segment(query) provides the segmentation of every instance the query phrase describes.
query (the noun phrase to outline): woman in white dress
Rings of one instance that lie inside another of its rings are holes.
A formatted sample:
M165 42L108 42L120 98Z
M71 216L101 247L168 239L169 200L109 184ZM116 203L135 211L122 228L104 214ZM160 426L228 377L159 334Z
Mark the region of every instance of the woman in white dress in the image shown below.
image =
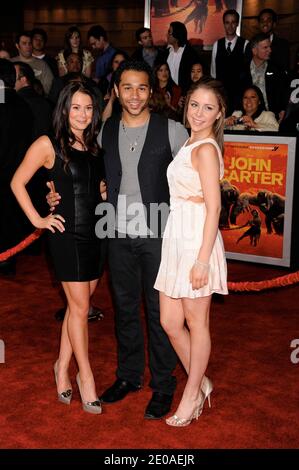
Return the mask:
M200 415L206 398L210 401L210 395L213 388L212 383L205 375L211 349L211 342L209 328L209 315L212 293L227 294L227 271L223 243L218 227L221 204L219 180L223 177L223 161L221 151L223 147L223 132L225 112L225 96L222 84L216 80L204 78L193 85L187 96L185 108L186 125L191 126L191 135L167 169L167 173L170 192L170 212L163 238L161 264L155 284L155 288L160 291L161 323L186 371L188 378L181 400L175 414L166 420L167 424L173 426L187 426Z

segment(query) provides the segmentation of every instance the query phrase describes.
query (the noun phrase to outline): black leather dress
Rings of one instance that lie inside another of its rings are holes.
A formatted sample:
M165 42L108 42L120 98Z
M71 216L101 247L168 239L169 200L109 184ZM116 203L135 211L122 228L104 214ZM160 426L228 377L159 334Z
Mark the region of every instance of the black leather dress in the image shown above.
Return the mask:
M48 178L54 182L56 191L61 195L60 203L55 209L55 213L62 215L65 220L65 231L62 233L58 231L49 232L49 244L57 279L61 281L87 281L98 279L102 274L105 257L105 242L97 238L95 232L95 227L98 217L95 216L95 208L101 202L100 189L100 182L104 177L104 168L102 156L95 157L88 152L70 149L70 160L67 164L56 154L54 165L52 169L48 170Z

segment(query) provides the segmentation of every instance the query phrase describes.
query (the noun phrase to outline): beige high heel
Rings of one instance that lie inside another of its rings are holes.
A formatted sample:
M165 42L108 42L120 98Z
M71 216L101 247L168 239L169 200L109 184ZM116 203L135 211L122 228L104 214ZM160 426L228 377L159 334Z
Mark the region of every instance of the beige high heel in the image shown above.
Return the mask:
M211 380L207 377L204 375L202 380L201 389L202 392L204 396L203 403L204 405L204 401L206 400L206 397L208 400L209 408L211 408L211 400L210 396L213 390L213 384Z
M92 402L87 402L83 401L83 399L81 391L81 384L79 372L78 372L76 377L76 381L78 386L81 398L82 403L82 407L84 411L94 414L101 414L102 412L102 408L101 404L99 400L96 400Z
M195 408L190 418L179 418L176 414L166 419L166 424L176 427L184 427L190 425L191 423L195 418L197 421L202 412L203 406L204 400L205 402L204 393L200 389L199 396L197 403L199 399L201 401L200 402L196 404Z
M182 418L180 418L176 415L174 415L166 419L166 424L170 426L177 427L185 427L191 424L193 417L192 417L188 419Z
M70 405L72 397L72 389L67 389L67 390L60 393L57 391L58 401L65 404ZM57 388L57 362L55 362L54 367L53 367L55 379L56 386Z
M202 381L198 399L199 403L196 406L193 413L190 418L179 418L176 414L166 419L166 423L171 426L178 427L184 427L190 425L194 419L198 420L202 413L204 405L206 399L208 399L209 408L211 408L211 400L210 396L213 390L213 385L210 379L204 375Z
M204 375L202 381L200 393L201 395L201 400L196 410L195 411L196 416L193 416L197 419L202 414L204 405L206 399L208 399L209 408L211 408L211 400L210 396L212 391L213 391L213 385L210 379Z

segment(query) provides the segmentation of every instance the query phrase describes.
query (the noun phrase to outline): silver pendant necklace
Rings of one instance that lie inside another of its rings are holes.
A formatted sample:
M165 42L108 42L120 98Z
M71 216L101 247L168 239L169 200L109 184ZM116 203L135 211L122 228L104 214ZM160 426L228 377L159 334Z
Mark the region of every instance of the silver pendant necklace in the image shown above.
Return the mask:
M132 143L127 133L127 131L122 120L121 121L123 132L127 139L129 143L129 148L130 152L135 152L136 149L138 145L138 140L139 140L146 125L148 121L148 119L142 127L139 134L137 136L134 141Z

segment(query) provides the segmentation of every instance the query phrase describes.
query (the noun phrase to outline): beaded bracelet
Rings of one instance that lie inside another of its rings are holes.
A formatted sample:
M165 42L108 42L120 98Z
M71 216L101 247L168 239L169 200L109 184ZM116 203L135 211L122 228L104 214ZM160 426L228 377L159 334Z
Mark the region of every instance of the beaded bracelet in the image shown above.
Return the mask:
M194 263L194 266L197 266L198 265L203 267L208 270L210 268L210 264L206 263L203 262L198 259L196 259Z

